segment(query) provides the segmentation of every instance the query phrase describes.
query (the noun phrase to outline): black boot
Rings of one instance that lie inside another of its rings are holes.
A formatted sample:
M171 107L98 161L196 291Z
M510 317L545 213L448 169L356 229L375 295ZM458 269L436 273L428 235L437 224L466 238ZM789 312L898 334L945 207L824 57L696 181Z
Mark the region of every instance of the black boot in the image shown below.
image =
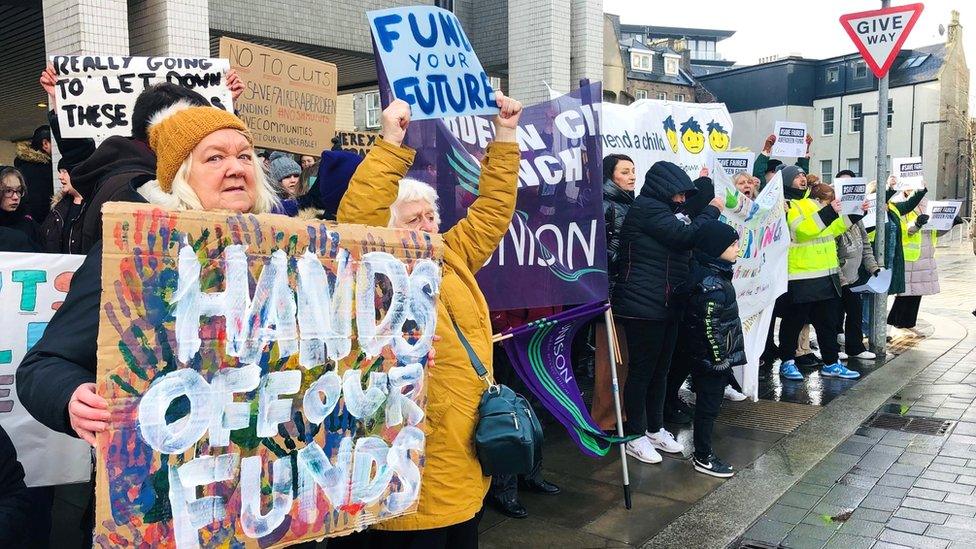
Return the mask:
M519 478L519 489L526 490L545 495L555 495L560 493L561 489L556 485L543 479L537 480L529 478L523 480L524 479Z
M528 512L518 499L517 497L513 497L505 499L501 499L494 497L489 497L490 504L500 513L508 517L516 519L522 519L527 518Z

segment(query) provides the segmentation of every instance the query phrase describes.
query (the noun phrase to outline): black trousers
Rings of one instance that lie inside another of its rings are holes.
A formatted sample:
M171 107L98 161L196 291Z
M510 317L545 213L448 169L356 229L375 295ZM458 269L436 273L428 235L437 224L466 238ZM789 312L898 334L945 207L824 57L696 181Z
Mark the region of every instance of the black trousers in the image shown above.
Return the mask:
M843 307L841 315L844 319L845 347L847 354L852 356L865 351L863 340L864 335L862 329L863 314L862 313L862 294L850 291L851 285L842 287L842 299Z
M478 549L478 525L484 510L480 510L472 519L458 524L440 528L424 530L400 531L367 530L338 538L330 538L327 543L328 549Z
M539 460L528 475L493 475L491 481L489 492L489 496L501 501L507 501L518 498L518 482L520 479L531 480L539 482L543 481L541 469L541 460Z
M920 306L921 296L907 296L899 295L895 299L887 319L887 323L892 326L906 329L915 327L917 323L917 318Z
M665 409L673 409L679 400L679 391L684 382L688 377L691 371L691 361L682 350L682 346L676 343L667 377L667 390L665 398Z
M646 431L654 433L663 428L663 412L667 387L667 378L677 334L677 320L655 321L632 319L623 319L622 323L626 332L629 360L628 375L624 390L624 405L627 415L624 427L626 434L642 434Z
M838 362L839 346L837 340L839 329L840 310L842 306L840 297L832 297L829 299L807 303L796 303L790 304L784 313L780 326L779 336L780 357L783 362L794 360L800 332L805 324L812 324L816 332L823 362L828 365Z
M719 413L724 394L724 388L729 382L730 372L700 372L695 369L692 373L693 386L696 396L696 402L693 426L693 437L696 457L705 461L712 453L712 436L715 420Z

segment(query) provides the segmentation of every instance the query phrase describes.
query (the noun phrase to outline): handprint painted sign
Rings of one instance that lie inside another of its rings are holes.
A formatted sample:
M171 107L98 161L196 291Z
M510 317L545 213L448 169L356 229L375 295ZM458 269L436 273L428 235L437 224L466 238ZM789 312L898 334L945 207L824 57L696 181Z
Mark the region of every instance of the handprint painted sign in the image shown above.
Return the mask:
M134 204L110 204L105 211L103 294L98 353L98 391L110 402L111 429L99 435L97 448L96 545L114 545L117 541L181 547L216 546L277 547L347 532L415 510L424 460L425 376L434 331L440 276L441 241L436 235L359 226L316 223L283 217L164 211Z

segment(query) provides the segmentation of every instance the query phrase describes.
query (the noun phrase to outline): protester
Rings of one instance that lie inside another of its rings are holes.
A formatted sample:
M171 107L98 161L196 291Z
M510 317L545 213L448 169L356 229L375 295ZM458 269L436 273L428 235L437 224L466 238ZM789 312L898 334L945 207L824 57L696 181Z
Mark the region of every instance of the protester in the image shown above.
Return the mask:
M733 184L737 190L749 198L754 200L758 193L758 179L753 177L748 172L740 171L733 176Z
M662 459L656 448L668 452L680 452L684 449L663 426L664 401L667 390L667 378L685 298L680 292L688 278L690 255L700 226L707 221L718 219L723 202L715 198L693 219L682 211L686 198L695 194L697 189L683 169L670 162L659 161L646 173L644 185L627 214L620 232L620 275L611 298L615 313L621 320L626 332L629 358L628 378L624 391L624 401L627 417L624 427L626 434L645 434L626 444L626 451L639 460L648 463L658 463Z
M474 276L494 251L509 226L514 213L520 156L515 137L522 104L496 91L496 101L501 113L494 119L495 137L482 161L478 197L468 209L466 216L442 235L445 248L438 312L435 375L428 377L426 460L416 513L388 520L374 526L364 537L371 547L477 548L478 524L490 478L483 475L472 440L478 419L478 405L486 385L477 375L459 336L459 332L491 372L492 344L487 305ZM420 181L402 179L414 160L414 151L401 145L410 121L410 108L403 100L394 100L382 113L382 135L355 173L341 201L337 217L339 222L393 227L437 233L439 221L436 190Z
M300 155L300 165L303 171L304 170L312 166L316 163L316 157L309 155Z
M620 154L610 154L603 159L603 203L607 248L607 265L609 292L612 295L615 282L618 275L619 261L620 232L627 213L634 200L634 191L636 183L636 171L634 163L630 157ZM594 325L595 340L594 363L594 385L591 415L600 428L606 430L613 429L616 424L616 410L614 404L609 352L616 352L610 348L605 321L599 320ZM626 341L623 331L617 332L617 344L623 359L617 363L618 386L623 387L627 375L626 362Z
M128 195L116 190L115 200L150 203L162 208L177 210L222 210L257 213L267 212L275 205L276 199L259 166L255 161L251 134L241 120L227 111L209 106L192 106L187 102L177 102L147 116L149 131L149 145L155 154L156 179L148 181L137 175L129 184ZM67 296L52 318L40 340L28 351L17 371L16 387L20 401L33 417L53 430L81 438L94 445L96 434L107 429L109 414L105 398L97 393L95 383L97 339L100 313L102 248L100 240L90 250L84 262L74 275ZM91 542L91 525L87 524L87 539Z
M861 377L859 373L849 369L840 362L837 339L841 309L839 269L835 239L862 216L840 216L840 204L831 185L821 184L808 190L806 174L797 166L787 166L780 170L785 184L784 193L787 199L787 223L790 229L791 241L788 256L788 290L783 302L784 308L779 334L781 366L780 375L789 380L802 380L803 376L794 360L799 336L804 324L811 323L816 331L824 365L820 371L821 376L854 379Z
M697 472L725 479L734 475L733 468L713 454L711 442L714 422L718 415L725 391L732 376L732 368L746 363L743 336L732 278L732 267L739 254L738 234L732 227L719 221L708 221L698 231L695 253L696 261L690 279L691 291L686 324L683 331L687 336L687 345L682 346L691 360L692 385L696 395L694 422L694 466Z
M773 145L775 144L776 138L775 134L770 134L765 141L761 152L755 159L753 170L753 175L758 178L762 178L763 182L760 189L765 187L765 184L769 182L783 163L779 160L770 158ZM800 168L805 173L809 172L810 150L813 141L813 137L809 134L806 135L806 156L797 159L794 165ZM784 187L788 186L788 182L784 180Z
M43 238L39 226L27 212L28 208L25 199L29 194L28 188L24 178L17 168L8 167L0 170L0 189L2 193L0 200L0 227L14 230L23 234L28 240L31 251L41 251L43 247ZM25 250L3 249L2 251L23 251ZM19 246L13 242L9 242L14 246Z
M888 291L888 295L897 295L905 292L905 259L902 235L907 233L908 228L905 216L917 207L926 194L928 189L925 187L908 195L905 200L893 203L892 199L896 194L897 178L891 175L887 182L886 198L887 206L885 229L885 251L883 249L884 263L892 272L892 278ZM869 232L869 239L874 245L876 234L873 227Z
M519 488L544 495L557 495L562 491L558 486L545 480L542 473L542 458L536 461L533 471L523 475L493 475L487 501L500 513L511 518L522 519L528 517L528 512L518 497ZM560 313L559 307L544 307L542 308L510 310L491 312L492 332L499 333L522 326L534 321ZM493 355L493 375L495 382L503 384L524 395L530 395L519 378L503 345L495 344Z
M31 542L29 529L31 522L31 515L36 512L32 505L25 482L25 472L17 458L16 449L5 430L0 425L0 547L14 548L21 547L29 547Z
M14 164L21 174L26 185L26 193L24 197L24 212L37 222L41 223L47 215L54 187L51 154L51 132L49 126L45 125L36 128L30 141L18 144Z
M842 359L846 356L859 359L872 360L876 358L876 354L866 349L863 342L864 334L862 328L862 295L854 292L850 289L859 283L861 270L872 276L876 276L881 272L868 241L868 236L862 220L857 220L846 232L836 239L837 252L839 265L839 276L842 289L842 325L844 330L838 342L844 344L844 351L839 355ZM836 173L835 180L854 177L853 172L846 170Z
M299 185L301 172L301 168L288 153L276 152L271 154L272 158L269 171L271 183L275 186L282 206L273 212L291 216L297 216L299 212L298 197L306 193Z
M342 198L354 173L362 161L362 157L354 152L341 151L324 151L313 182L311 176L306 179L308 191L298 199L299 209L313 208L318 211L317 217L329 220L335 220L337 211Z
M84 211L84 198L72 185L68 167L59 162L59 173L58 177L62 188L52 197L51 210L41 227L44 240L44 248L47 253L82 254L80 228L78 221Z
M914 329L917 323L917 317L922 296L939 294L940 290L938 266L934 256L938 237L948 231L925 230L925 226L929 220L929 216L924 213L928 201L922 200L915 209L905 215L902 234L905 263L905 291L896 296L886 322L893 327L904 329ZM956 216L953 225L962 223L962 219ZM909 199L909 194L905 192L903 196Z

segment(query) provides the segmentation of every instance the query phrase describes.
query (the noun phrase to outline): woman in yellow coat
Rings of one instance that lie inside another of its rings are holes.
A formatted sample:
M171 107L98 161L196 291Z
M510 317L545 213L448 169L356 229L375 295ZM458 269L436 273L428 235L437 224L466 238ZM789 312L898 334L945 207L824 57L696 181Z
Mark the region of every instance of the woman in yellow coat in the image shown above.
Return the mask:
M514 135L523 105L497 92L496 100L501 112L494 120L495 136L482 161L478 197L469 208L466 216L443 235L445 248L435 342L436 363L429 369L426 426L426 458L417 513L378 523L369 534L370 547L477 548L477 526L490 478L483 475L474 447L474 433L478 418L478 404L487 384L478 378L453 326L457 325L483 363L490 369L492 354L491 329L486 301L474 276L492 254L508 227L514 213L520 154ZM382 136L355 172L337 211L338 222L413 229L438 233L437 191L424 183L403 179L414 158L414 151L401 145L410 119L410 108L399 99L382 112Z

